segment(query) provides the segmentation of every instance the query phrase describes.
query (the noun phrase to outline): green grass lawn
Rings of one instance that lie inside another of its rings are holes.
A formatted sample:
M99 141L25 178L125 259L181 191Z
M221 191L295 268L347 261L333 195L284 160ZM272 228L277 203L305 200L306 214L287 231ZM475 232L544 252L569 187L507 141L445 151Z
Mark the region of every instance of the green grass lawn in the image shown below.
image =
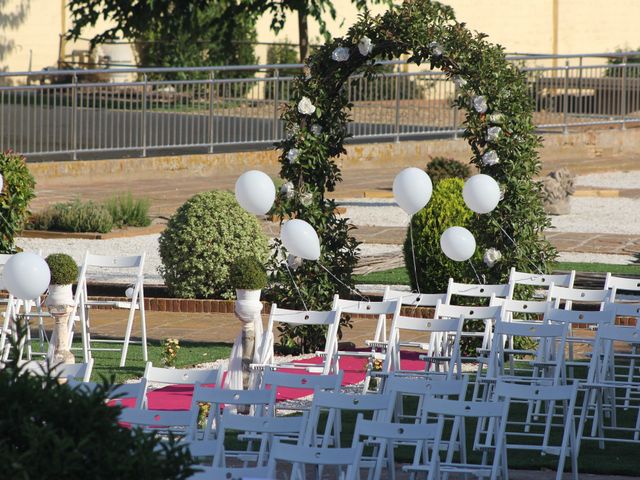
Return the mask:
M589 263L557 262L553 270L556 271L567 271L574 270L582 272L610 272L615 274L638 275L640 278L640 264L636 265L621 265L611 264ZM409 273L405 267L397 267L399 268L376 272L364 275L355 275L355 282L359 284L405 285L409 285L410 281Z
M119 368L120 352L93 351L94 365L92 376L92 380L100 380L101 376L109 377L114 374L116 383L121 383L125 380L143 376L145 365L143 359L141 345L130 345L125 367ZM197 364L214 361L218 359L230 357L231 345L223 343L197 343L181 342L176 364L177 367L190 367ZM161 359L163 348L159 342L148 342L148 357L154 366L163 366ZM74 350L77 360L81 359L82 351ZM74 343L74 347L81 348L81 343Z

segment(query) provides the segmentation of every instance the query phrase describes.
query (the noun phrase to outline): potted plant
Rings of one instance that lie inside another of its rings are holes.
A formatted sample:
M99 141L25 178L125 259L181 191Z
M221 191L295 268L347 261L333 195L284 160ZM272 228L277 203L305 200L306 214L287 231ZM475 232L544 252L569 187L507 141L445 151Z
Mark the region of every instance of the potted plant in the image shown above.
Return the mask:
M77 279L78 267L74 260L68 255L60 253L50 255L45 259L51 272L51 279L45 304L55 320L52 342L55 347L51 350L54 362L75 363L74 355L68 350L68 335L69 317L73 310L74 301L72 285Z
M243 322L242 333L235 342L230 361L228 380L229 388L235 389L248 388L250 381L250 364L254 361L256 336L262 336L262 321L261 316L262 304L260 300L261 290L269 283L264 265L255 257L247 256L238 259L230 268L230 283L236 290L235 314Z

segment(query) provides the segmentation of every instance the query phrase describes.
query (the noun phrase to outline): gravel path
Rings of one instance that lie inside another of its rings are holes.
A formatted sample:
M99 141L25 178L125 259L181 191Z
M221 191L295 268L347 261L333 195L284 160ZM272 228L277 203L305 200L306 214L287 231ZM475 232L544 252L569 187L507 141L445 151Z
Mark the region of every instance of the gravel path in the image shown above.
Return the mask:
M397 205L393 199L372 199L354 198L341 200L339 205L347 208L344 217L348 217L353 224L361 226L382 226L399 227L408 226L409 222L409 216Z
M576 177L576 186L609 188L628 189L635 189L640 188L640 171L619 171L617 172L608 172L587 175Z
M553 226L559 231L566 232L625 234L640 234L640 199L624 198L578 197L572 197L571 202L571 210L570 214L551 217Z

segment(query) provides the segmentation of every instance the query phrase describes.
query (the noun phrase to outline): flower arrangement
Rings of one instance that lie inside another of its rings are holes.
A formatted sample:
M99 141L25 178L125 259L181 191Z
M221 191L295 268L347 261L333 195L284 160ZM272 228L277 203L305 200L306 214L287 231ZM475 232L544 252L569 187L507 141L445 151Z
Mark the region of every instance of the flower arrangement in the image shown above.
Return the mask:
M163 350L161 359L165 366L166 367L175 367L177 359L178 352L180 349L179 340L174 338L166 338L163 345Z

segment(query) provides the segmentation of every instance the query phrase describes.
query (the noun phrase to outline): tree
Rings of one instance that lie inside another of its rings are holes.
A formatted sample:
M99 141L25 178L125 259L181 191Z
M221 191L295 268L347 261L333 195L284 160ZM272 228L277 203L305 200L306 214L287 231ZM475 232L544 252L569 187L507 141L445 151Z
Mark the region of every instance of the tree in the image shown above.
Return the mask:
M78 39L86 27L93 26L101 19L108 19L114 25L91 38L92 45L125 38L136 41L141 64L151 66L187 66L249 64L255 63L252 44L255 40L255 15L248 12L235 16L224 16L232 0L215 1L211 0L142 0L134 3L129 0L70 0L69 5L73 26L67 33L69 38Z
M272 15L271 28L276 34L283 28L289 13L297 14L299 33L299 45L300 61L304 62L309 53L308 20L309 16L319 24L321 34L322 33L328 41L330 37L326 24L325 17L327 13L333 21L337 19L337 12L332 0L239 0L236 5L231 5L227 13L228 17L232 18L240 12L254 12L260 16L267 14ZM393 5L391 0L349 0L361 11L366 10L368 3Z

